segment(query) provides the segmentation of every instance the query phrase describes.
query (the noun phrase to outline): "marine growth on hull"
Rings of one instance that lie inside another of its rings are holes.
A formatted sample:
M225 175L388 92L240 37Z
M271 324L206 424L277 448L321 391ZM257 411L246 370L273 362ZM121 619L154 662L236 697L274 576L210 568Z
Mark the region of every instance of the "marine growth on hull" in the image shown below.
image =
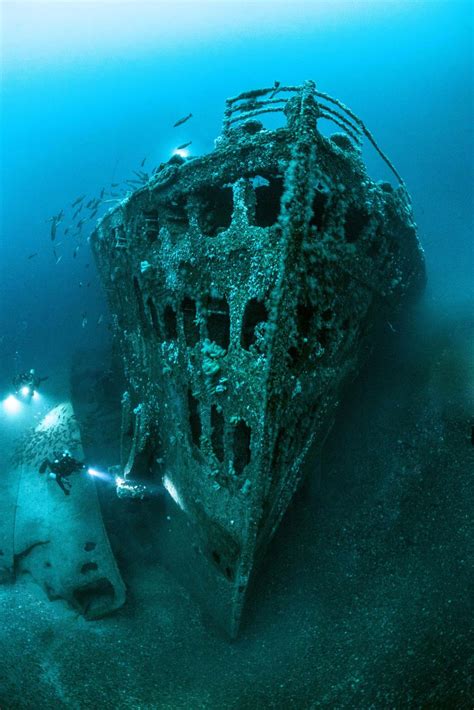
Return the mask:
M180 574L217 620L232 635L236 635L250 577L299 484L306 452L321 447L333 420L343 383L361 367L370 349L374 330L423 286L424 268L406 187L363 123L338 101L316 90L313 81L298 87L274 87L247 92L227 101L223 131L212 154L186 160L176 156L156 170L149 182L121 202L100 221L91 239L99 271L106 290L128 385L123 400L121 495L143 496L154 483L163 481L179 510ZM399 186L370 180L361 157L362 139L369 141L394 173ZM277 112L287 117L285 126L269 131L260 121L261 115ZM317 129L320 119L331 120L341 131L327 139Z

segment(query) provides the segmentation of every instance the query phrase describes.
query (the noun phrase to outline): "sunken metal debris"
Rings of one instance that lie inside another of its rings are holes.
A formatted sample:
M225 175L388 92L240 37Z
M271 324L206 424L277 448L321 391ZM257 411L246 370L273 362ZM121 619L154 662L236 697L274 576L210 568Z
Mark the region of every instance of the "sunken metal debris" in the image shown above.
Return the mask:
M78 424L71 402L66 401L49 410L34 428L25 432L11 460L5 464L0 486L0 583L10 583L26 573L41 586L51 600L62 599L88 619L96 619L112 613L125 603L125 587L116 564L103 523L93 477L82 474L76 477L71 495L66 497L53 480L39 472L42 460L51 459L56 448L69 450L73 456L82 460L84 455Z
M375 329L424 286L424 266L406 186L362 122L340 102L320 92L310 80L302 86L270 88L246 92L227 101L223 131L212 153L188 160L175 157L154 172L148 182L104 215L90 240L109 301L116 338L120 344L128 387L123 400L122 452L124 481L146 484L162 481L177 504L168 544L170 557L180 556L179 573L223 627L235 637L252 574L300 482L309 447L317 455L332 424L343 385L360 367L369 352ZM371 142L400 182L397 188L369 179L360 152L364 138ZM286 126L266 131L259 119L263 113L283 112ZM329 119L345 132L326 138L317 129L321 118Z

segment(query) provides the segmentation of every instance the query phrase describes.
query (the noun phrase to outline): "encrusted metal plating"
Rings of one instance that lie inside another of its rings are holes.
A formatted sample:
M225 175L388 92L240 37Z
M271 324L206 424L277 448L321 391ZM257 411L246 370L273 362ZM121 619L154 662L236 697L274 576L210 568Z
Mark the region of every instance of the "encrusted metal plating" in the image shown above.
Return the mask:
M301 87L276 87L247 92L227 101L223 132L211 154L187 160L176 156L156 170L149 183L126 198L100 221L91 239L99 271L107 293L128 383L123 412L123 479L134 485L161 480L165 470L196 541L189 578L201 578L194 591L232 636L237 633L246 591L254 567L285 512L301 478L303 461L310 447L319 450L332 423L344 382L360 368L371 348L373 330L424 284L424 266L406 186L363 123L345 106L307 82ZM369 179L360 153L363 138L371 142L401 183L396 187ZM286 115L286 126L267 131L256 117L279 111ZM331 120L345 131L326 138L318 129L319 120ZM212 602L204 588L213 590Z

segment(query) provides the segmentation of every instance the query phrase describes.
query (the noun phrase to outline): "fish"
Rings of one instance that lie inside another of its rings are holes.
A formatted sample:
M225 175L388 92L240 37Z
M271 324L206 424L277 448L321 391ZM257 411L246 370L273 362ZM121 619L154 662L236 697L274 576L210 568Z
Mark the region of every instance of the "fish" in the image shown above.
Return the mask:
M86 204L86 208L90 208L91 206L94 202L94 198L92 199Z
M97 320L97 325L100 325L103 321L104 317L102 313Z
M75 211L72 217L72 220L76 219L76 218L82 209L83 205L82 202L80 206L76 211Z
M281 83L280 81L275 80L273 90L269 98L273 98L276 94L277 93Z
M58 226L62 219L64 215L64 211L62 208L59 213L53 216L46 221L52 222L51 223L51 240L54 241L56 237L57 229Z
M120 186L120 183L111 183L111 187L115 188Z
M57 257L55 264L58 265L62 258L62 255L59 255L59 257Z
M182 150L186 148L187 147L192 144L192 141L188 141L188 142L182 144L177 147L176 150Z
M183 124L189 120L193 115L194 114L190 113L188 115L180 119L174 124L173 123L173 127L177 127Z
M69 227L67 227L64 231L64 235L67 235L69 231Z
M86 220L84 219L86 218L83 218L77 223L76 228L79 230L77 231L81 231L82 229L82 227Z
M29 255L28 255L27 259L29 260L37 256L38 253L36 252L34 253L33 253Z
M93 219L96 215L98 212L98 208L96 208L91 214L89 218L89 219Z
M105 192L105 188L102 188L100 195L100 199L102 199L104 196Z
M131 179L126 181L126 184L134 186L137 185L141 186L142 184L143 186L143 181L135 180Z
M85 195L83 195L76 198L76 199L71 205L72 208L76 207L79 203L83 201L85 197Z
M74 248L73 258L76 258L77 254L79 250L79 246L76 246L75 250Z
M141 162L140 165L140 167L143 167L147 159L147 156L145 156Z
M84 328L87 326L88 322L87 314L84 312L82 315L82 328Z

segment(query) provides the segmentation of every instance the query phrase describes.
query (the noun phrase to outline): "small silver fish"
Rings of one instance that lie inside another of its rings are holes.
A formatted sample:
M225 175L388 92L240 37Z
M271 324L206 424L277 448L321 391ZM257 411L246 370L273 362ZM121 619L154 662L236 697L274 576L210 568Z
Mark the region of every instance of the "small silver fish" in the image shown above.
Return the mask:
M83 195L76 198L76 199L71 205L72 208L76 207L79 203L83 201L85 197L85 195Z
M181 125L189 120L193 115L194 114L190 113L188 115L178 120L173 126L174 127L180 126Z

